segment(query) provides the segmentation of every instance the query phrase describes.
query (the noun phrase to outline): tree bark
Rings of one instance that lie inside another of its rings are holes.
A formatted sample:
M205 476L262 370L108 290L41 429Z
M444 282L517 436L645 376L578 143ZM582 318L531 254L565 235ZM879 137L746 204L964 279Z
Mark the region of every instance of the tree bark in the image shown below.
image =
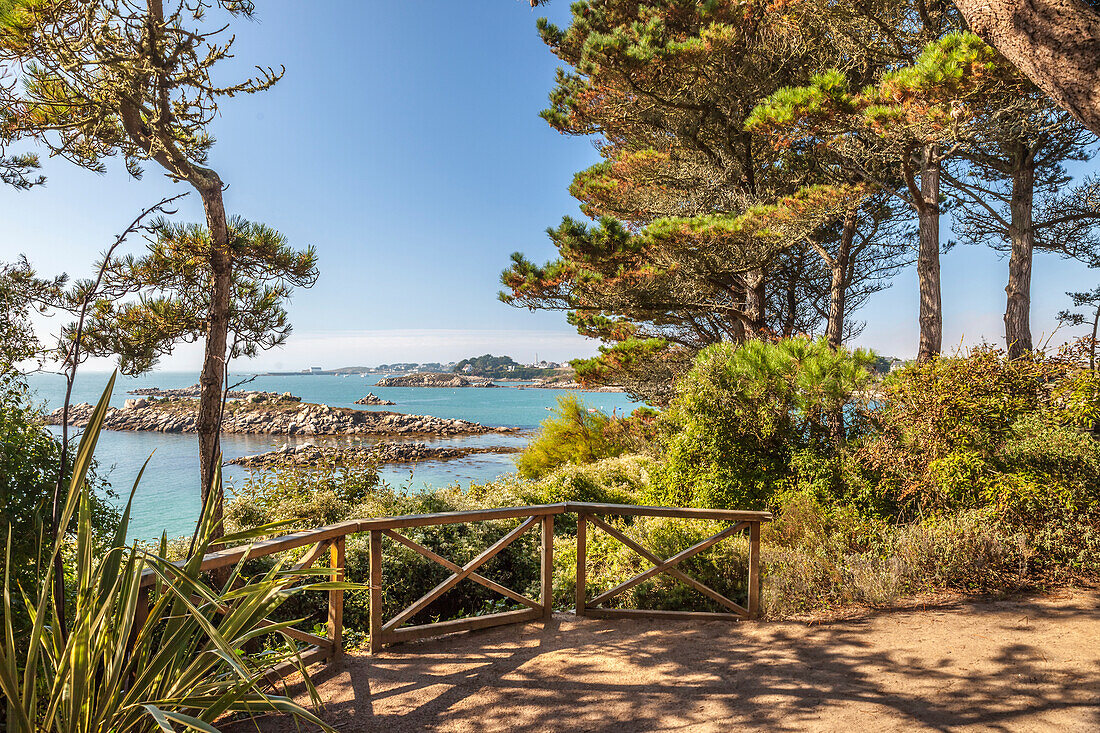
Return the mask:
M941 295L939 226L940 222L939 187L940 162L936 145L924 145L921 156L920 189L920 199L917 203L919 227L919 242L917 269L920 297L920 311L919 316L920 334L917 358L918 363L924 363L939 355L942 345L942 300Z
M746 293L745 311L748 316L752 333L747 335L748 338L758 338L765 327L765 303L766 299L765 282L765 274L763 268L755 268L745 273Z
M841 238L836 255L827 260L830 270L830 299L826 333L829 344L834 350L840 348L843 343L846 315L846 296L849 285L848 274L852 246L858 222L857 211L848 211L844 221Z
M1055 101L1094 133L1100 134L1100 16L1081 0L954 0L971 29L994 47Z
M782 337L786 338L793 337L796 323L796 314L798 303L797 280L793 277L789 277L786 284L785 295L786 316L783 325Z
M1098 328L1100 325L1100 306L1098 306L1095 312L1092 328L1090 347L1090 352L1089 367L1090 371L1095 371L1096 367L1096 355Z
M199 382L200 393L196 427L199 444L201 494L203 507L214 523L214 538L223 536L223 493L219 490L215 492L213 484L215 471L221 459L220 444L225 367L228 337L232 279L232 256L220 177L214 171L204 170L201 178L191 181L202 197L211 243L210 265L212 274L210 307L203 364Z
M1011 216L1010 236L1011 244L1008 281L1006 287L1007 298L1006 311L1004 317L1007 348L1009 358L1016 359L1031 351L1033 347L1030 325L1030 293L1034 239L1032 212L1033 208L1034 162L1029 150L1024 149L1013 176L1010 206Z

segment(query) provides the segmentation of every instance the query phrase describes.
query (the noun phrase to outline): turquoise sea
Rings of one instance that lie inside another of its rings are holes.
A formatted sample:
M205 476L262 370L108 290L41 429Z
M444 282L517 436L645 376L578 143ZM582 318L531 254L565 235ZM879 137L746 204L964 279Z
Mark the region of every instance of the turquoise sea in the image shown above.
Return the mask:
M493 434L455 438L440 438L430 442L449 445L522 446L555 403L562 390L504 387L497 389L386 388L373 386L383 375L296 375L288 376L259 376L239 389L293 393L308 402L363 409L379 409L476 421L486 425L522 428L521 434ZM125 497L146 458L151 461L133 502L131 538L156 538L165 530L170 537L191 534L199 509L197 438L193 435L144 432L106 431L100 438L97 454L100 468L118 494ZM386 482L420 492L456 483L463 485L488 481L514 470L513 455L476 455L455 461L383 466L380 472ZM226 458L260 453L289 444L338 440L321 436L223 435L221 447ZM196 373L159 372L136 378L118 377L110 404L121 407L130 390L148 387L173 388L186 387L198 382ZM29 378L34 400L48 409L62 405L65 381L58 375L39 374ZM72 403L96 403L110 376L103 373L82 373L74 386ZM580 396L590 406L609 413L631 411L634 405L625 394L581 391ZM370 391L397 404L391 407L361 407L353 403ZM230 485L248 473L238 466L226 466L224 473ZM245 377L231 378L231 384Z

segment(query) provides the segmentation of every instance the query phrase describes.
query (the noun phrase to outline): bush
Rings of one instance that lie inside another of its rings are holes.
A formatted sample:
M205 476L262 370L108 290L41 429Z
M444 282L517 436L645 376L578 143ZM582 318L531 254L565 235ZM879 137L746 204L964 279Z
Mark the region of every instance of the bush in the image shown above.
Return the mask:
M3 390L3 399L0 403L0 528L10 529L11 557L7 566L13 587L35 588L43 572L45 559L38 552L48 541L52 501L61 463L61 447L59 442L41 423L41 415L25 404L25 393L20 387ZM89 496L89 509L91 540L102 550L113 536L119 521L119 515L112 503L114 496L106 482L95 475L94 466L90 466L87 478L92 487ZM22 604L16 604L18 614L14 622L19 629L27 624ZM67 531L71 533L76 531L75 518ZM69 475L67 471L61 485L68 485ZM71 453L66 465L71 467L73 459Z
M859 455L879 486L881 495L895 501L904 515L915 516L991 507L1011 521L1041 522L1054 512L1083 510L1100 500L1100 442L1075 427L1090 419L1081 395L1089 392L1088 377L1069 364L1037 355L1012 361L991 347L978 347L964 357L943 358L897 371L885 382L881 404L867 414L871 427Z
M288 464L273 470L250 471L240 486L230 486L231 501L227 505L225 516L226 525L232 531L245 530L273 522L295 520L293 526L304 529L331 524L353 516L384 515L395 511L400 500L399 494L390 490L379 477L376 464L367 460L349 460L310 467Z
M522 477L532 479L539 478L564 465L592 463L603 458L619 455L624 448L610 439L609 428L613 419L601 411L588 409L573 393L559 395L556 407L548 418L542 422L537 433L517 459L517 468Z
M654 501L674 505L753 509L763 509L772 495L791 482L795 456L836 457L859 424L850 408L856 394L868 384L873 357L868 351L833 351L825 341L796 338L773 343L754 341L738 346L726 343L713 345L700 353L692 370L677 387L677 394L661 421L665 459L656 474Z

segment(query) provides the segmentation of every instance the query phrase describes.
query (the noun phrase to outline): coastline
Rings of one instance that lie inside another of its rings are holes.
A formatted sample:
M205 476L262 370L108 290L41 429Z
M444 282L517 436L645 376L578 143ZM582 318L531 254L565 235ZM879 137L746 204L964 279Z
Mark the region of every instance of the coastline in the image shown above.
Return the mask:
M399 435L454 436L520 432L519 428L486 426L467 420L383 411L360 410L323 404L305 403L285 398L255 402L248 400L228 402L221 432L225 434L342 436L347 435L390 436ZM163 400L128 400L123 408L109 408L104 420L104 428L109 430L172 433L196 433L196 400L167 398ZM86 426L94 408L89 402L70 407L69 424L78 427ZM60 425L62 417L60 407L47 415L46 424Z
M515 446L453 447L430 446L423 443L406 443L383 442L370 446L320 446L308 443L293 447L289 445L267 452L225 460L226 465L235 465L250 469L262 469L282 465L313 467L325 464L339 464L347 462L364 461L380 464L408 464L428 461L439 462L460 459L475 455L502 455L518 453L521 449Z

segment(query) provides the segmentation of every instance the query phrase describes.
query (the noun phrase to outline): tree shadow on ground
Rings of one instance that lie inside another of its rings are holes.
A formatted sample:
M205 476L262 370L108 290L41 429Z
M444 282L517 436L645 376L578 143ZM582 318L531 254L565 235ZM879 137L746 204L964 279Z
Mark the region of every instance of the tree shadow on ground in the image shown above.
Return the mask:
M690 622L580 619L561 613L551 623L501 628L397 647L378 656L349 655L343 664L319 670L313 678L326 705L321 716L340 731L472 730L607 731L727 730L734 724L773 730L939 730L1100 729L1100 612L1096 594L1077 594L1070 599L1001 601L902 614L887 613L829 624ZM277 717L254 721L262 731L296 730L293 723ZM226 730L255 729L252 724L239 724Z

